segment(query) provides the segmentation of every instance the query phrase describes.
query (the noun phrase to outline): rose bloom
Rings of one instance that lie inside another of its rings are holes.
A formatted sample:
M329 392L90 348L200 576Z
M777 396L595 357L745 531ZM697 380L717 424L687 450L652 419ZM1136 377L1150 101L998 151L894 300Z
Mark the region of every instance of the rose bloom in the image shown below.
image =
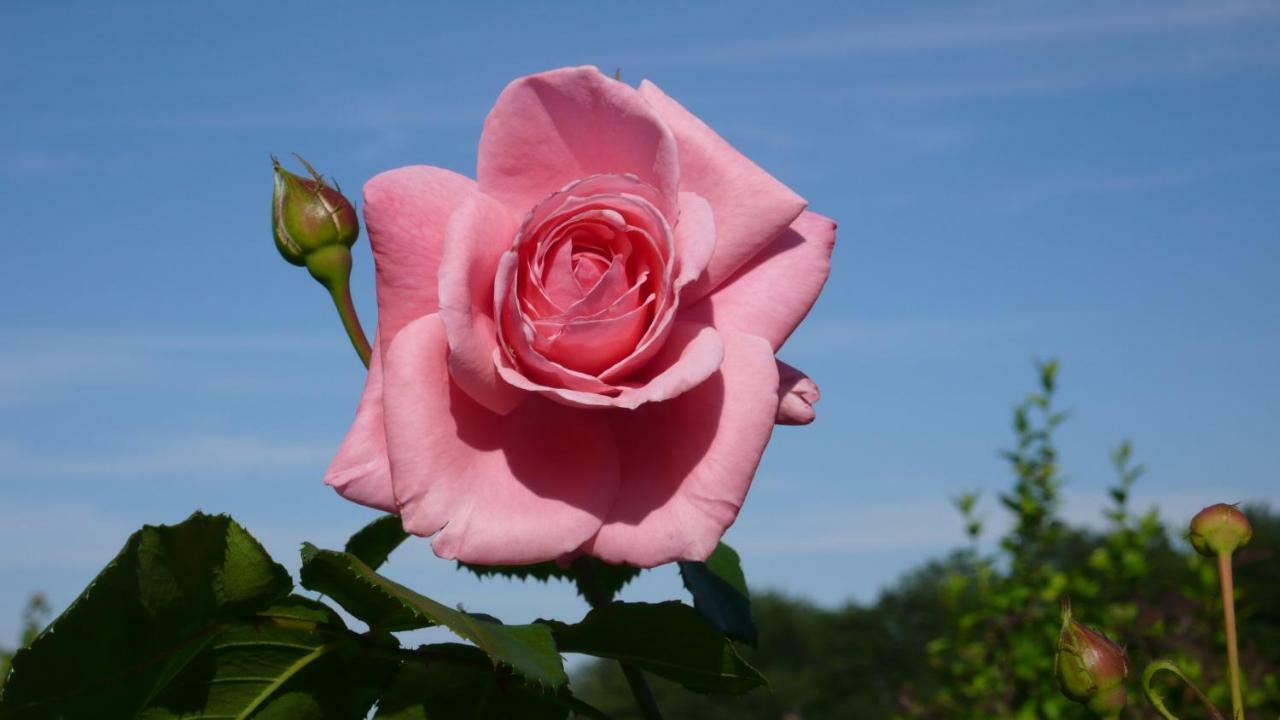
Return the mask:
M556 70L515 80L501 93L483 126L475 181L445 169L418 165L384 172L364 185L364 213L375 260L379 317L368 380L353 424L326 476L326 482L351 501L399 514L407 532L433 538L435 554L477 564L523 564L588 554L612 562L648 567L680 559L705 560L739 511L774 425L811 422L817 385L774 355L809 310L828 276L835 226L647 80L635 89L588 66Z

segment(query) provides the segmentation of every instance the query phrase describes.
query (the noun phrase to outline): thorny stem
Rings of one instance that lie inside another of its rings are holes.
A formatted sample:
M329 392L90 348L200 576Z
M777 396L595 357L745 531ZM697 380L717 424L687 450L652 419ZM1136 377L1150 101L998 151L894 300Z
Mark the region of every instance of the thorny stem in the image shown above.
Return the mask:
M1224 617L1224 624L1226 636L1232 701L1232 720L1243 720L1244 716L1236 624L1234 606L1233 575L1231 553L1220 551L1218 555L1218 565Z

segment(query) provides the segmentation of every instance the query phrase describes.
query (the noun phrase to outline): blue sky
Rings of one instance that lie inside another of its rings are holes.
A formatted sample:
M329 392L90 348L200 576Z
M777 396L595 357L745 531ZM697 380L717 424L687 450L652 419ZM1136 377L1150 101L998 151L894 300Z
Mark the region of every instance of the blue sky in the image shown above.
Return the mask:
M175 522L196 508L233 513L292 568L302 539L334 547L374 513L340 500L319 479L353 412L363 374L318 286L276 256L268 232L269 153L301 152L351 193L381 169L426 162L472 174L481 119L504 84L519 75L569 64L593 63L634 83L648 76L841 226L833 270L824 298L780 356L812 373L825 391L817 423L777 432L731 541L742 551L750 581L830 603L869 597L910 565L964 541L947 498L965 489L985 489L989 522L1001 526L993 495L1010 481L996 451L1009 441L1009 407L1032 385L1032 357L1061 357L1064 402L1075 414L1062 433L1069 516L1096 523L1110 476L1105 453L1126 436L1151 470L1136 491L1138 505L1158 504L1177 522L1211 501L1280 498L1273 454L1280 425L1280 132L1280 3L847 3L468 3L446 8L406 5L5 3L0 7L0 215L5 232L0 308L0 642L12 637L24 595L44 589L63 607L142 522ZM535 585L517 591L457 574L419 541L402 549L387 571L429 594L514 620L582 612L570 588ZM367 324L374 320L371 260L363 238L356 251L355 290ZM678 596L678 577L668 567L627 589L633 599Z

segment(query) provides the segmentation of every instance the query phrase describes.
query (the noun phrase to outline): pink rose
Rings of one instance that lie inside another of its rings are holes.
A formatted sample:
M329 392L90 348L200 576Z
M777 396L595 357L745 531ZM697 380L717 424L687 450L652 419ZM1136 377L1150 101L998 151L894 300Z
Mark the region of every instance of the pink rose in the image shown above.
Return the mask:
M515 80L503 91L483 126L476 181L436 167L414 166L385 172L365 184L364 212L376 263L379 318L370 371L355 422L326 475L326 482L350 500L401 515L406 531L429 537L438 556L485 564L524 564L586 553L610 561L649 567L679 559L706 559L739 511L775 422L801 425L812 420L818 387L800 372L775 360L774 354L810 309L827 277L836 224L807 210L805 201L732 148L704 124L647 80L636 90L589 67L561 69Z

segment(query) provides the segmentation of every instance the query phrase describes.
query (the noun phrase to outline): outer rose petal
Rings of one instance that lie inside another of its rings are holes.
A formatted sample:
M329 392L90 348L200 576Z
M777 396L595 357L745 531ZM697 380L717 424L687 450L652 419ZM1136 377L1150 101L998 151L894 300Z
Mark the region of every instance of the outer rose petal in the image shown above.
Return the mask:
M508 415L500 416L482 408L452 382L446 367L448 344L440 318L430 315L407 325L388 349L384 362L385 407L388 448L396 497L405 530L423 536L439 532L432 545L438 556L485 564L524 564L553 559L578 547L598 530L616 495L619 479L618 459L609 427L595 415L532 396Z
M384 172L369 180L364 187L364 215L376 266L377 295L379 308L378 325L382 343L388 346L400 328L417 317L437 312L437 272L441 261L444 229L451 215L460 202L475 190L475 181L447 170L425 166L411 166Z
M639 92L660 114L675 135L679 148L680 190L697 193L709 202L714 213L716 229L716 247L703 280L685 292L691 300L712 290L763 248L804 210L807 202L736 150L700 120L646 79L640 85Z
M682 312L682 319L697 319L723 330L736 330L752 333L768 340L776 352L809 311L819 294L829 274L831 253L834 246L836 223L828 218L806 210L791 226L709 297Z
M516 79L503 90L486 120L479 145L477 176L480 190L497 198L519 215L530 211L539 201L570 183L592 175L630 173L657 189L663 202L658 208L669 218L674 219L679 175L676 141L658 113L630 86L607 77L590 66L556 70Z
M601 531L581 549L607 561L649 567L679 559L704 560L736 517L773 428L778 402L778 374L770 346L758 337L739 333L724 334L725 358L719 372L694 389L666 402L649 404L630 412L616 411L611 416L621 460L622 481L616 501Z
M783 425L807 425L817 417L813 406L820 399L820 392L816 383L801 371L786 363L779 360L777 364L779 373L779 405L776 422Z
M439 312L449 339L449 368L456 382L474 399L493 412L506 414L522 400L524 393L499 378L492 361L497 344L497 333L493 302L495 274L504 251L511 245L517 228L516 221L502 204L478 191L461 202L445 230L444 250L439 269Z
M388 460L383 417L383 386L380 338L375 337L366 384L352 425L339 448L324 477L325 482L346 499L387 512L394 512L396 508Z

